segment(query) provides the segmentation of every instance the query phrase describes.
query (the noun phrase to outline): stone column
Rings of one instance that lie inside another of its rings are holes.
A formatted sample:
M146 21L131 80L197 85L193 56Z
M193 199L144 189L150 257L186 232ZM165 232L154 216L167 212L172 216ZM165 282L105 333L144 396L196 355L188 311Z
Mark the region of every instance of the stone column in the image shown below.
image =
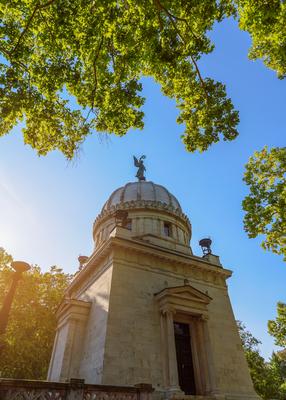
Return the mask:
M205 353L207 365L206 364L208 375L208 384L209 384L208 388L210 392L210 394L215 395L220 397L221 393L217 386L214 371L214 364L213 359L210 339L209 335L208 322L208 317L204 315L201 318L201 331L203 339L205 346Z
M208 358L210 357L210 350L209 345L206 341L205 332L206 327L205 327L207 319L206 317L202 316L202 317L197 319L197 328L198 340L198 344L200 355L200 371L202 379L203 387L203 394L209 394L211 393L210 370L210 363Z
M167 339L168 359L168 378L169 384L168 391L171 392L182 393L182 392L179 386L178 373L177 361L176 352L175 342L174 327L173 312L169 310L165 311L166 323L166 335Z
M169 385L169 377L168 356L168 352L167 343L166 330L167 332L166 325L166 319L165 315L161 310L160 314L160 318L161 336L161 344L162 342L161 350L161 354L163 377L164 387L168 387Z
M48 375L48 380L55 381L65 381L70 378L78 378L80 365L82 354L82 348L84 339L85 327L89 314L91 304L92 303L74 299L65 299L61 305L57 313L58 322L57 335L50 364Z
M56 329L56 333L53 345L53 348L52 353L48 370L47 380L52 380L52 370L54 363L55 352L57 347L59 333L59 329Z
M198 318L196 317L190 317L190 327L191 345L192 355L194 370L195 381L196 393L197 395L201 395L204 394L203 385L203 381L204 379L202 371L200 359L201 357L201 346L199 332L199 328L198 326L200 322Z

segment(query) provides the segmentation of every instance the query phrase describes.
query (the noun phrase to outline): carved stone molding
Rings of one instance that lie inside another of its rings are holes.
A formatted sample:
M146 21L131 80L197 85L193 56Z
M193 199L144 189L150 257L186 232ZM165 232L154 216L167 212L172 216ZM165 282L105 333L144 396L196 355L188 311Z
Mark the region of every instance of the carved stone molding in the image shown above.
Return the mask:
M231 276L232 272L229 270L213 265L201 258L169 250L163 250L156 246L142 242L133 240L124 241L119 238L114 238L114 242L113 244L116 250L113 255L115 261L143 268L155 270L157 269L163 271L178 275L199 281L203 281L215 286L222 287L226 287L225 281Z
M182 211L171 206L163 203L154 201L139 200L135 201L125 202L125 203L110 207L110 209L102 211L97 217L94 222L93 231L96 229L98 224L102 222L106 219L112 217L117 210L142 210L147 209L165 212L176 216L182 220L187 226L191 232L191 224L189 219Z
M58 328L64 323L68 320L74 319L77 320L81 320L81 321L85 322L88 317L90 311L91 303L91 302L84 301L75 299L64 299L60 305L57 311L56 315L59 322L59 324Z
M206 294L189 285L167 288L154 295L158 305L161 315L161 327L162 349L163 357L162 357L166 388L167 392L171 389L175 389L180 390L179 386L175 343L173 322L183 322L188 324L192 332L191 338L191 342L195 378L196 394L201 395L209 395L215 388L214 380L212 375L211 366L211 353L210 342L208 338L208 329L207 325L208 317L208 304L211 302L212 298Z
M159 306L160 311L164 313L170 311L174 313L180 312L202 317L203 316L207 317L208 313L207 306L213 298L189 285L181 286L163 289L160 293L155 294L155 298Z

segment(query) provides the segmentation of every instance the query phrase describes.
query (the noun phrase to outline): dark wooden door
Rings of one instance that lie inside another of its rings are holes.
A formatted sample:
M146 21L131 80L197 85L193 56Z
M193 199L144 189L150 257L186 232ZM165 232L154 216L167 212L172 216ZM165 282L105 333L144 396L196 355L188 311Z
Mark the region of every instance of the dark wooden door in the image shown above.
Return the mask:
M187 394L196 394L193 363L192 356L191 341L189 325L184 323L174 322L174 326L176 349L178 370L179 384L182 390Z

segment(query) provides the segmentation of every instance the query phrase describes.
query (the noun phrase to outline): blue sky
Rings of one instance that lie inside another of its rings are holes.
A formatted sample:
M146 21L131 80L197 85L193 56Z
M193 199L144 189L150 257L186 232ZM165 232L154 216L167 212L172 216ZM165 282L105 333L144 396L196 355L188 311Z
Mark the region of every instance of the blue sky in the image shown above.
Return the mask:
M174 102L164 97L160 92L160 88L150 79L144 79L145 111L145 130L133 131L122 138L93 135L86 140L77 159L69 164L60 153L54 152L40 159L33 150L23 144L20 128L15 128L11 134L0 139L0 244L17 259L39 264L45 270L52 265L59 265L67 272L76 272L78 254L89 255L92 250L92 222L113 190L129 181L135 180L136 170L133 165L132 155L146 154L147 179L166 186L179 200L193 227L192 248L196 255L202 254L197 242L204 236L212 236L214 253L219 255L224 266L233 270L233 277L228 281L231 300L236 318L242 320L253 334L263 342L261 348L263 356L268 357L274 348L273 340L267 333L267 321L276 316L276 301L286 301L285 289L286 269L281 257L265 252L260 246L260 239L248 239L243 230L241 202L248 190L242 182L243 168L251 154L265 145L274 146L285 146L285 82L277 79L274 72L266 69L260 61L248 61L247 56L250 40L247 34L238 30L234 21L226 21L217 26L211 35L216 45L215 51L201 60L200 65L203 75L222 81L227 85L227 90L240 114L239 137L233 142L216 144L208 152L201 154L187 153L180 139L183 127L176 124L177 111Z

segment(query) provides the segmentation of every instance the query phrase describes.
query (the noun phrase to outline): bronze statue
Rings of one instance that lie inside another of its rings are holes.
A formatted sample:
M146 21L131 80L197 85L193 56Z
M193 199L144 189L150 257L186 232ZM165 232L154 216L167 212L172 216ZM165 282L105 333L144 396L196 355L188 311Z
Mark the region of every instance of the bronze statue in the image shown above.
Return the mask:
M139 160L134 156L133 155L134 160L134 164L138 169L136 176L137 177L139 181L146 181L146 179L144 175L144 173L146 170L145 166L144 165L144 161L143 161L146 157L147 156L143 155L139 158Z

